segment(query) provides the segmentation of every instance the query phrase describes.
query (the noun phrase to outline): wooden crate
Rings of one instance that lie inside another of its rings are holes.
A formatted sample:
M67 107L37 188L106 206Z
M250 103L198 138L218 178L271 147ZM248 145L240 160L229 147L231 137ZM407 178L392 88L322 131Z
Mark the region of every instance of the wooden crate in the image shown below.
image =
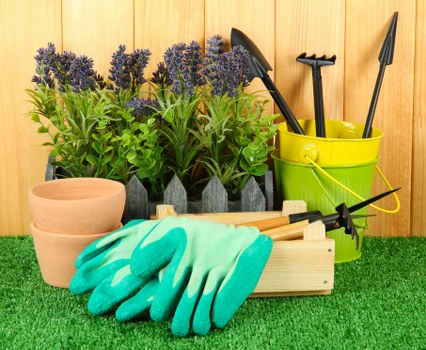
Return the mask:
M330 294L334 284L334 267L335 241L326 237L324 224L318 221L314 223L302 225L295 225L293 233L302 238L285 241L274 241L273 250L252 297L263 297L309 295L323 295ZM305 210L299 210L307 205L300 201L285 201L283 205L283 211L228 213L191 214L176 214L172 205L163 205L157 206L156 218L163 218L170 215L188 216L199 219L204 219L229 224L237 224L270 218L274 218Z

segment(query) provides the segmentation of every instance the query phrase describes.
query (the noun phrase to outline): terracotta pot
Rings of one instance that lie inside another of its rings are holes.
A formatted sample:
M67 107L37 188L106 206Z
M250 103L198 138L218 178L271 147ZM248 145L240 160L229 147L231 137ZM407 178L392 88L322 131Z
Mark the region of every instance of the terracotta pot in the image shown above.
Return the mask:
M84 235L66 234L62 234L41 230L31 223L30 228L33 239L37 257L43 279L48 284L55 287L68 288L71 280L76 271L74 263L79 254L91 243L111 232ZM116 229L121 228L121 224Z
M118 227L124 210L126 193L124 185L116 181L99 178L68 178L40 183L29 190L29 203L35 226L41 230L58 233L79 235L88 234L96 234L111 231Z

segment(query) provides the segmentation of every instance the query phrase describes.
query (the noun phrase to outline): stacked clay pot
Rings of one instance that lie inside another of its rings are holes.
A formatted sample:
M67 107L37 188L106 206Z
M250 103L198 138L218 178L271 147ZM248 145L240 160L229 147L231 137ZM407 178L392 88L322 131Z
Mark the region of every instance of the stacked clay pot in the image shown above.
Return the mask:
M116 181L98 178L66 178L37 184L29 190L29 204L33 219L30 228L42 276L46 283L55 287L68 288L71 280L76 271L74 263L80 252L92 242L121 227L121 219L124 209L126 193L124 185Z

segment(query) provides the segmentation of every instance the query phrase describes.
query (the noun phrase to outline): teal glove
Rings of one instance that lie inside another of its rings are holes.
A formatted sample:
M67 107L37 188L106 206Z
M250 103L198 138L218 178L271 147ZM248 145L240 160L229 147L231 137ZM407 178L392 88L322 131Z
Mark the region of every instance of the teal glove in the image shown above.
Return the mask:
M77 271L72 280L69 289L73 294L80 295L93 291L88 302L88 310L95 315L101 315L111 311L119 304L139 290L140 309L148 310L158 284L158 279L155 275L150 281L131 274L129 262L135 248L158 223L157 221L133 220L124 227L92 243L80 254L75 263ZM141 303L144 296L145 304Z
M150 310L151 318L156 321L164 321L173 315L172 328L173 335L186 336L191 330L198 335L205 335L213 325L218 328L223 328L245 300L255 288L272 249L272 240L268 237L260 234L256 228L227 226L210 222L185 218L169 217L159 222L136 248L130 262L132 274L145 281L156 275L163 267L167 266L155 293ZM146 294L143 291L121 304L116 313L117 319L124 321L137 317L147 309L146 304L137 300L146 298Z

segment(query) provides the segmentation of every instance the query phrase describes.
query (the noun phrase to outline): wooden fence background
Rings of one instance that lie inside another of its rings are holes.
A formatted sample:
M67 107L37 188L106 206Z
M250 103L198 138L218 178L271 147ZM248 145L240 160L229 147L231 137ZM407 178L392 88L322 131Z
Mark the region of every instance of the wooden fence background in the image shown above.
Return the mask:
M0 0L0 235L27 234L30 215L27 200L27 192L30 186L43 180L48 151L40 145L45 139L36 133L36 125L23 115L30 109L24 89L32 86L30 81L34 71L34 57L37 49L52 41L59 50L68 50L93 57L98 71L107 75L111 55L121 43L130 48L150 48L153 53L149 70L153 70L166 48L177 42L195 40L205 42L207 37L218 34L228 38L232 26L248 34L262 51L274 70L271 75L298 118L313 118L312 84L309 68L294 60L302 52L337 55L336 65L323 70L325 113L328 118L364 123L378 69L377 57L394 11L399 11L399 17L394 62L387 70L376 113L374 125L384 131L385 136L380 151L380 166L392 184L400 187L401 211L395 215L380 214L371 221L369 234L380 236L426 235L426 167L426 115L426 20L424 0L140 0ZM374 192L382 191L386 187L377 180ZM384 200L379 204L391 208L394 204L391 200ZM255 82L253 89L263 89L261 82Z

